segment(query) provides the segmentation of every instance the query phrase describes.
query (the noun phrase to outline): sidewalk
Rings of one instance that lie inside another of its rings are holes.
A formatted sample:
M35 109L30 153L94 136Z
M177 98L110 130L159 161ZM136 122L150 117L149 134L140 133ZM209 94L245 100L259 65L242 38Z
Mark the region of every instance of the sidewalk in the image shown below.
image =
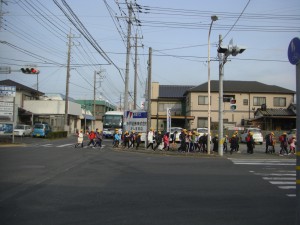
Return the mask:
M111 146L111 149L116 151L133 152L148 154L176 156L191 157L216 157L237 158L241 158L262 159L279 159L277 158L284 159L296 159L296 155L295 154L293 155L279 156L279 152L280 148L279 145L275 147L276 154L265 153L265 145L257 145L254 150L254 154L248 154L247 152L246 145L244 144L240 144L240 147L239 152L234 152L230 155L230 151L224 152L222 157L216 152L211 151L210 154L199 152L179 152L176 150L168 150L170 151L156 149L155 151L151 149L147 149L143 146L140 146L138 150L134 148L121 148L123 147L116 148L112 148Z

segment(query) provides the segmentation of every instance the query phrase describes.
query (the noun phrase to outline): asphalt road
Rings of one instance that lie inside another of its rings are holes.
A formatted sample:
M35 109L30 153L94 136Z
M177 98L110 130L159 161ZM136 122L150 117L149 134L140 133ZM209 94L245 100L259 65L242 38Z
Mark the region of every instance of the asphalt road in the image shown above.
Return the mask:
M265 174L283 173L287 176L292 175L295 168L295 159L291 157L280 157L276 155L267 155L263 153L263 147L252 155L247 155L244 151L245 146L241 144L242 152L222 157L197 154L186 154L155 152L148 150L141 150L137 152L133 150L118 150L112 149L110 140L104 142L105 147L101 149L83 148L73 148L76 137L52 141L41 139L33 139L29 138L21 142L28 144L4 146L0 147L0 225L31 225L102 224L107 225L180 224L238 225L295 224L295 213L296 201L294 196L295 190L278 186L265 180Z

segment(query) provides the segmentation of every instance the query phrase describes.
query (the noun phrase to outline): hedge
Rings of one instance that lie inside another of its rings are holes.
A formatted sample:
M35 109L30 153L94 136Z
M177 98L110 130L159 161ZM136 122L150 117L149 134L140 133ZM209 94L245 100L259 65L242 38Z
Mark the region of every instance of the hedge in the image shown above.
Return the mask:
M67 131L56 131L48 133L46 137L49 139L62 138L67 137L68 133Z

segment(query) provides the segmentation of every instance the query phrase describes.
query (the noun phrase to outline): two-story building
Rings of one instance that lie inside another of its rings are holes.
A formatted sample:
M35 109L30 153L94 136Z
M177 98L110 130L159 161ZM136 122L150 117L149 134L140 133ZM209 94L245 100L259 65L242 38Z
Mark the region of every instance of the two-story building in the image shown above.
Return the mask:
M296 122L296 116L295 111L290 110L289 106L294 103L294 99L295 91L273 85L269 85L254 81L224 81L223 86L223 118L224 128L233 127L240 127L252 125L260 126L263 129L288 129L295 128ZM208 86L207 82L197 86L189 85L160 85L156 82L153 82L151 91L151 126L158 130L165 130L166 126L167 108L171 108L171 119L173 127L184 127L190 129L195 129L198 127L207 127L208 121ZM211 80L211 129L218 129L219 97L219 81ZM263 109L273 109L273 119L269 120L263 119L263 115L258 116L257 111ZM236 99L236 110L230 110L230 105L229 101L231 98Z

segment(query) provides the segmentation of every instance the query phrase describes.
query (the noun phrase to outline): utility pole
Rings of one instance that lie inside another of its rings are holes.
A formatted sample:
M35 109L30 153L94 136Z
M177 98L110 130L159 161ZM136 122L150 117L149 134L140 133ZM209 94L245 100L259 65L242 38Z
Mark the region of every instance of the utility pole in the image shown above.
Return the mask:
M94 129L95 131L96 127L96 82L97 84L96 79L97 81L96 76L97 75L101 76L100 77L100 85L101 87L101 83L104 76L103 76L100 74L104 71L102 69L101 71L101 67L99 71L94 71L94 89L93 104L93 111L94 119L95 119L93 123L92 129Z
M65 116L64 121L65 127L65 131L68 131L68 107L69 93L69 89L70 71L70 67L71 49L71 39L72 37L71 32L71 28L70 30L70 34L68 36L68 51L67 68L66 83L66 87L65 104Z
M2 0L0 0L1 1L0 4L0 32L2 29L3 24L2 20L3 22L3 17L5 13L4 11L3 13L2 6L3 2L4 4L8 5L6 1Z
M127 5L128 9L128 20L127 41L127 46L126 61L125 78L125 85L124 102L124 111L127 111L128 109L128 98L129 80L129 69L130 51L131 47L130 42L131 30L131 26L132 8L132 4L131 2Z
M139 46L138 46L137 42L138 38L136 33L135 38L135 59L134 68L135 72L134 83L134 104L133 109L136 110L137 102L137 82L138 78L137 65L138 58L137 49L139 47L143 47L143 45Z
M74 37L71 32L71 27L70 30L70 34L66 37L68 37L68 52L67 67L66 84L65 104L65 115L64 119L65 131L67 131L69 130L68 125L68 111L69 103L68 105L69 97L69 87L70 73L70 69L71 51L71 46L73 45L72 40L73 36Z
M218 147L218 154L221 156L223 156L223 145L222 141L223 137L223 83L224 71L224 67L225 61L224 63L223 55L220 53L218 53L219 59L219 121L218 140L219 140ZM223 45L222 44L222 35L219 35L219 46Z
M150 46L149 51L148 68L148 88L147 86L148 91L147 100L148 100L147 113L147 132L149 131L151 123L151 83L152 63L152 49ZM144 142L148 144L148 140Z
M95 112L96 110L96 79L97 71L94 71L94 88L93 103L93 108L94 122L93 121L92 126L93 124L92 129L95 130L96 116Z
M134 85L134 104L133 109L136 110L137 98L137 80L138 76L137 69L137 46L138 48L137 43L137 33L135 36L135 61L134 68L135 72Z

